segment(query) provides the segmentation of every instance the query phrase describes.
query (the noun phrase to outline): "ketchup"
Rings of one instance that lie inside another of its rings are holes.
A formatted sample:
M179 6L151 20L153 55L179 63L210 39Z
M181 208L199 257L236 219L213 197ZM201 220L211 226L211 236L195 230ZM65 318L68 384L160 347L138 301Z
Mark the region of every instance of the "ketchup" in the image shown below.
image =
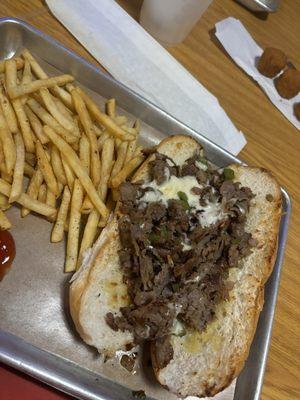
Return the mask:
M7 272L11 265L15 257L16 253L15 245L14 240L12 236L8 231L4 230L0 230L0 281L2 280L6 272Z

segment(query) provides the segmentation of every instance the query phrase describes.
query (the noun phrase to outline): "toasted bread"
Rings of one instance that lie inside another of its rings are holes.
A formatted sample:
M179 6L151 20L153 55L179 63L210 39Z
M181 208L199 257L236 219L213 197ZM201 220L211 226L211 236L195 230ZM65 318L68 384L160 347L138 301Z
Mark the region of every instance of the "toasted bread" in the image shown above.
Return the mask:
M230 167L235 170L235 180L250 188L255 195L248 214L246 228L259 243L250 255L243 259L239 268L231 268L228 280L234 283L229 300L218 305L215 318L202 333L189 331L182 337L172 335L171 340L174 351L174 357L164 369L158 369L157 354L160 350L153 343L151 348L152 364L158 381L172 392L181 396L195 395L200 396L212 396L228 386L241 370L247 357L263 302L264 284L271 273L276 253L277 234L281 215L281 197L280 188L273 176L267 171L262 169L242 166L237 164ZM96 347L100 353L111 356L118 350L125 350L128 345L133 343L133 335L129 332L115 332L106 323L104 318L108 312L119 313L119 308L129 302L126 286L123 282L118 256L120 245L116 216L102 232L88 259L79 272L70 289L70 300L71 314L78 332L86 343ZM161 153L168 155L179 165L202 148L193 138L176 135L168 138L161 142L157 149ZM150 155L133 177L133 181L148 180L148 162L154 157Z
M243 259L239 268L231 268L228 280L234 283L229 300L217 306L216 316L203 333L189 332L183 337L172 336L171 341L174 351L174 357L164 369L158 369L156 359L156 346L152 345L152 362L157 379L172 392L182 396L194 395L199 397L215 395L229 385L240 372L248 355L249 350L256 328L259 315L263 305L264 285L272 270L276 254L277 237L281 212L281 195L279 186L273 176L266 170L238 165L229 166L235 171L235 180L240 182L244 186L250 187L255 196L251 203L251 207L247 219L246 229L259 243L250 255ZM267 195L272 195L272 201L265 200Z

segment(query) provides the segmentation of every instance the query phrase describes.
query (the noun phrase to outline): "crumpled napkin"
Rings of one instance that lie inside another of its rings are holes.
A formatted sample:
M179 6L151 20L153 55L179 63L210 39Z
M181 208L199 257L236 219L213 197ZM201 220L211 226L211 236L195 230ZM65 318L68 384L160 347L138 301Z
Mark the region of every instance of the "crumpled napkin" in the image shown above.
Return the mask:
M104 67L118 80L136 92L148 99L179 120L234 154L238 153L245 145L246 141L242 133L236 129L215 97L207 90L130 16L113 0L46 0L51 11L57 18Z
M300 121L298 121L294 114L293 108L294 104L300 102L300 93L292 99L285 99L280 96L277 91L274 84L274 79L269 78L259 73L256 67L257 59L262 55L263 51L256 43L240 21L234 18L230 17L221 21L216 24L216 36L233 60L249 75L257 82L272 102L293 125L300 131Z

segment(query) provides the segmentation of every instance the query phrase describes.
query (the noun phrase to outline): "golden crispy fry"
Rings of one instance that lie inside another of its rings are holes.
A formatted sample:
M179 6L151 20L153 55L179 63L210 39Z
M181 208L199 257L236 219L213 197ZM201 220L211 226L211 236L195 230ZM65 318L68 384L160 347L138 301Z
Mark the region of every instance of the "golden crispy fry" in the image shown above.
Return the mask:
M93 245L97 232L99 220L100 220L100 216L97 210L93 209L90 213L87 220L84 231L81 243L78 259L77 265L77 269L79 268L82 262L83 255L85 251Z
M111 187L113 188L117 188L122 182L126 180L126 179L142 162L144 158L140 156L139 156L132 159L125 165L124 166L120 172L112 178L111 183Z
M63 168L66 178L67 183L70 190L71 192L73 187L75 177L71 168L68 163L62 155L61 156L61 157Z
M12 226L12 225L8 218L2 210L0 210L0 228L4 230L7 230L11 228Z
M81 212L83 214L89 214L92 210L94 208L93 204L90 199L88 195L89 194L86 194L82 205Z
M93 184L97 187L100 181L100 160L99 155L96 135L93 126L93 124L86 107L85 104L80 96L76 91L77 90L72 90L71 93L73 100L75 108L79 116L80 121L89 140L90 144L90 173Z
M27 195L34 199L37 199L39 191L39 189L43 182L43 175L40 169L36 169L33 174L28 185L27 192L26 190ZM22 218L26 216L30 213L30 209L22 208L21 211L21 216Z
M24 64L24 60L22 58L18 57L14 57L14 61L16 62L16 66L18 70L23 68ZM0 73L3 73L5 70L5 62L8 60L3 60L5 61L0 61Z
M31 127L38 140L43 144L45 144L49 142L49 141L48 137L44 134L43 130L43 126L40 120L39 119L31 110L26 104L24 107L24 109L25 113L29 121Z
M33 167L29 164L26 162L25 161L24 170L24 175L29 176L27 177L32 177L35 171Z
M68 236L67 243L67 247L65 267L65 272L70 272L76 270L79 242L80 224L81 216L80 209L82 205L83 197L83 189L79 179L75 179L73 189L71 200L70 209L70 218Z
M37 199L39 199L37 200L43 203L46 203L47 193L47 188L46 184L43 183L40 187L39 190Z
M34 153L35 149L34 141L33 138L33 134L31 130L30 124L25 112L24 107L19 99L17 99L12 101L13 107L17 117L21 130L25 146L27 152Z
M128 145L127 151L124 163L126 165L133 157L134 152L136 148L136 141L131 141Z
M109 213L112 213L114 211L116 204L115 200L114 202L112 191L111 193L111 190L107 198L106 205L109 211ZM104 228L106 226L107 222L107 220L102 217L101 217L99 221L98 226L100 228Z
M25 155L25 161L33 167L36 165L37 159L36 161L36 156L35 154L26 152Z
M18 130L18 125L16 116L14 110L10 101L5 94L2 85L0 85L0 101L3 113L5 117L8 126L11 133L16 133Z
M38 165L43 175L45 181L48 187L53 193L55 195L59 194L58 193L58 188L57 181L55 176L50 162L48 158L47 154L42 145L39 141L37 141L36 146L36 152Z
M17 85L17 68L16 63L14 59L10 59L5 61L5 77L6 87L7 91L10 87L13 87Z
M114 119L115 123L120 126L121 126L125 125L128 121L127 117L122 115L118 116L117 115Z
M67 219L69 208L71 197L71 193L67 185L66 187L65 185L62 198L60 206L57 214L57 218L52 230L51 237L51 242L55 242L54 243L62 241L64 236L65 226Z
M11 206L12 205L8 203L8 199L4 194L0 193L0 208L3 212L4 211L10 208Z
M72 82L74 79L74 77L70 75L66 74L62 75L49 78L36 80L31 82L27 84L16 86L8 86L7 90L10 98L15 99L19 97L36 91L43 87L47 88L52 87L56 85L60 86L64 85L69 82Z
M106 113L109 117L114 118L115 118L116 110L116 100L113 98L106 101Z
M83 90L78 87L77 86L76 90L80 95L84 101L86 105L87 108L93 117L94 118L102 125L106 128L109 133L114 136L124 140L134 140L135 137L127 134L108 116L100 110L96 104Z
M10 184L11 184L13 180L13 175L11 174L6 173L8 172L1 171L1 178Z
M34 153L35 149L32 132L30 126L29 122L26 116L23 105L20 99L12 100L12 104L17 117L18 122L20 126L25 146L27 152ZM6 66L5 70L6 78L7 90L14 87L17 83L17 74L16 63L13 59L9 59L11 60L6 61Z
M23 190L23 178L24 174L25 156L25 149L23 140L21 135L18 131L14 136L16 151L16 161L13 174L13 180L10 194L9 199L9 203L15 202L20 196Z
M56 209L46 204L40 202L24 193L23 192L19 198L18 197L17 203L18 203L24 207L29 209L37 213L45 216L48 217L52 216L56 214ZM8 197L10 193L11 189L11 185L1 178L0 179L0 193L2 193Z
M40 79L44 79L48 78L48 76L32 55L27 49L23 49L22 55L25 59L29 61L32 69L35 75ZM53 93L54 94L60 98L69 109L73 109L72 99L70 95L67 91L60 87L56 85L50 89Z
M0 141L0 164L3 163L5 165L5 160L4 155L3 148L1 140ZM6 167L5 167L5 171L6 171Z
M21 82L22 84L26 84L32 81L32 77L30 64L28 60L25 60L23 71L22 79Z
M75 117L72 111L58 98L54 96L53 97L53 101L55 102L56 106L61 114L63 114L65 118L69 119L70 121L74 123L75 119ZM70 94L66 92L68 95Z
M118 149L118 148L121 144L122 143L123 143L120 139L116 138L115 139L115 148Z
M71 132L74 136L78 136L80 135L79 131L73 121L63 115L58 108L51 94L47 88L42 88L38 91L48 111L56 120L62 127Z
M29 98L27 102L27 103L31 109L42 121L53 129L69 143L73 143L77 141L78 139L77 137L73 135L68 131L63 128L35 99L31 98Z
M62 161L60 154L56 146L52 145L51 148L51 163L53 170L54 173L58 182L60 182L64 187L67 183L67 180Z
M111 173L111 177L113 177L120 172L124 164L125 158L127 153L127 149L128 143L126 142L122 142L119 146L117 150L117 158L115 162Z
M15 146L11 132L10 132L5 119L2 113L0 111L0 138L2 145L5 161L6 168L6 172L11 173L12 173L16 160L16 151Z
M103 130L100 128L95 124L93 124L93 126L95 133L97 137L101 136L103 134Z
M102 151L101 162L101 178L99 187L98 191L100 194L102 200L105 201L107 195L108 183L112 169L113 164L114 160L113 161L114 153L114 140L113 138L109 138L104 142Z
M45 132L54 145L56 145L60 151L63 155L75 174L79 179L86 192L88 193L90 198L94 205L101 215L107 217L108 213L105 205L100 198L90 178L86 172L85 168L81 165L80 161L77 155L74 151L60 136L56 134L54 130L47 126L43 127Z
M90 143L89 141L85 135L83 135L80 140L79 145L79 157L82 164L85 168L88 174L90 174Z
M49 187L47 187L46 196L46 204L55 208L56 208L56 195L51 191ZM55 220L56 216L57 215L53 215L46 218L51 222L53 222Z
M104 143L110 136L108 133L104 132L103 134L99 136L97 141L98 145L98 150L101 151L102 149L102 147Z

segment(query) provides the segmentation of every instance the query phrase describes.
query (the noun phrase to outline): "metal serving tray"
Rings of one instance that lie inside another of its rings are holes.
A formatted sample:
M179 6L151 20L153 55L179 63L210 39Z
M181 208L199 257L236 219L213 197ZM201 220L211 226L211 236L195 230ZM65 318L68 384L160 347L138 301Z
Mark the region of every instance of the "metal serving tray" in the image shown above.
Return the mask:
M40 380L80 399L117 400L132 399L132 390L144 389L150 398L169 400L176 398L156 383L149 368L132 376L112 363L102 363L94 351L83 343L76 334L68 313L67 294L67 283L70 277L63 274L64 244L49 244L50 225L37 216L30 215L25 219L21 219L17 208L13 206L9 213L13 223L12 232L16 240L17 254L13 268L0 284L0 360ZM101 103L106 98L115 97L122 112L140 119L142 123L141 141L148 146L156 143L171 133L181 133L189 135L200 141L205 148L209 159L217 165L222 166L241 161L130 90L41 32L19 20L10 18L0 19L0 59L10 58L24 47L29 48L41 61L48 72L59 71L73 74L80 84L92 91L92 95ZM235 385L216 397L220 399L235 400L258 400L260 396L271 333L291 206L288 194L282 188L283 207L276 264L265 289L265 303L247 362Z

